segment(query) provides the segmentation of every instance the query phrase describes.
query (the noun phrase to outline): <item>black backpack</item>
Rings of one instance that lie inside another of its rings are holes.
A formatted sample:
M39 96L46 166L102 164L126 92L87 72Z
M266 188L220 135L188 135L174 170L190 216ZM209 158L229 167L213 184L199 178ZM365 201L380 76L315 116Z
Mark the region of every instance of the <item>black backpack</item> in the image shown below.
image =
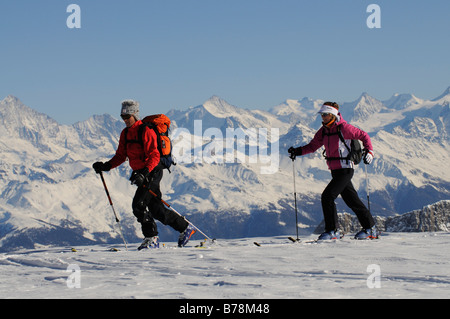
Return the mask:
M345 146L347 149L349 153L346 157L328 157L326 156L326 152L324 149L323 154L323 155L327 161L330 160L346 160L347 162L351 161L356 165L357 165L361 162L363 155L363 151L361 145L359 141L355 139L351 140L351 147L348 146L345 142L345 140L340 130L340 126L338 126L336 132L330 133L326 133L324 128L323 131L323 136L325 135L329 136L334 135L338 135L341 141Z

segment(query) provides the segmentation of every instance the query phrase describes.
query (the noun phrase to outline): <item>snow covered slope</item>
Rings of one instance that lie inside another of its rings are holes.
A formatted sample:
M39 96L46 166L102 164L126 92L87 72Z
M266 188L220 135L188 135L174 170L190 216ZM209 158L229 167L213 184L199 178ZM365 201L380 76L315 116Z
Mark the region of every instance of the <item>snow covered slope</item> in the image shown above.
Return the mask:
M179 159L178 165L163 180L163 193L167 201L212 237L231 238L254 236L269 236L295 233L295 216L293 208L293 189L292 162L287 156L287 147L307 144L321 124L316 112L323 101L306 98L299 100L288 100L268 111L243 109L229 104L221 98L214 96L203 104L183 111L174 110L166 112L173 121L174 152ZM12 96L7 96L0 104L0 250L15 249L19 247L33 248L35 244L79 244L121 242L111 210L99 178L92 170L92 163L98 160L108 160L114 153L124 123L108 115L95 115L85 121L69 125L61 125L46 115L38 113ZM342 114L346 120L370 132L375 150L376 160L368 167L371 207L375 215L390 216L411 211L444 199L449 199L450 175L446 162L450 154L449 141L450 121L450 90L433 100L423 100L409 94L395 95L387 101L379 101L364 92L355 102L341 103ZM321 222L320 195L330 177L320 151L296 160L295 164L301 233L307 234ZM116 209L120 216L127 240L137 241L141 238L140 228L130 210L132 197L136 189L127 182L131 172L127 164L104 175ZM363 199L366 195L366 180L363 167L358 167L353 181ZM177 235L166 227L160 226L160 236L166 240L175 240ZM345 213L346 207L338 200L338 209ZM239 142L241 131L244 143ZM144 105L141 113L146 114Z
M450 254L450 233L385 233L379 240L367 241L356 241L345 237L340 241L317 244L306 243L309 238L302 238L303 242L293 244L283 237L245 238L219 241L205 249L193 248L199 240L193 240L189 248L174 248L175 243L167 243L166 248L143 251L124 251L122 246L119 252L111 252L106 245L77 246L74 253L70 247L46 247L0 254L0 298L100 298L197 299L218 299L225 303L230 299L365 298L425 298L434 299L448 298L450 294ZM178 311L176 299L166 311ZM261 299L261 303L268 303L275 315L274 302ZM256 240L260 243L260 248L252 244Z

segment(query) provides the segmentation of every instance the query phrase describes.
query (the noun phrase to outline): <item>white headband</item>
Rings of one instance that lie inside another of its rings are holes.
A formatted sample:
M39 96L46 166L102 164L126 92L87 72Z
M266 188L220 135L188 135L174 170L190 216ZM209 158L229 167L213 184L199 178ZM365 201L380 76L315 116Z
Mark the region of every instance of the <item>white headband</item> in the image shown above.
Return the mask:
M322 106L318 113L330 113L336 116L338 116L338 110L335 108L331 106L327 105L322 105Z

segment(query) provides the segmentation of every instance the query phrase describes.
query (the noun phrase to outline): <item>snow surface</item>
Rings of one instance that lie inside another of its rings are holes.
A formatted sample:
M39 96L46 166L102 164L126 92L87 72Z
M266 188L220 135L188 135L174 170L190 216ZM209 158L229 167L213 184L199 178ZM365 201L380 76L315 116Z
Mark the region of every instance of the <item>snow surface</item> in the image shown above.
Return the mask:
M366 241L352 240L350 235L339 241L320 243L306 243L315 237L302 238L302 243L291 243L284 237L247 238L217 241L206 248L194 248L200 242L198 236L189 242L190 247L176 248L175 243L166 243L165 248L142 251L136 251L137 244L130 244L127 252L123 246L116 252L109 251L110 246L102 245L76 247L76 253L69 247L45 247L0 254L0 298L87 298L214 299L251 299L344 298L450 298L450 232L434 233L384 233L380 240ZM254 245L255 240L260 243L260 247ZM78 274L80 281L74 280ZM78 282L79 288L73 287Z

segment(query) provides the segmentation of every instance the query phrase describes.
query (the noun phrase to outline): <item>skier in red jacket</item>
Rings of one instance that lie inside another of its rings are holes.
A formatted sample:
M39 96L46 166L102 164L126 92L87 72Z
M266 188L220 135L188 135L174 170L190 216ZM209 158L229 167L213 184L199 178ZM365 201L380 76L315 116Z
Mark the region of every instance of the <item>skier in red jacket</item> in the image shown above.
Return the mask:
M157 226L154 219L156 219L165 224L180 232L180 235L178 243L180 247L186 245L195 230L185 219L172 211L166 208L160 200L149 193L148 189L152 190L158 197L161 197L160 182L163 176L163 170L160 161L160 154L157 147L157 137L155 131L147 127L143 130L142 145L136 142L138 138L139 127L143 124L139 117L139 102L132 100L124 100L122 104L121 116L127 127L121 132L119 143L115 156L107 162L97 162L92 165L97 173L101 171L107 171L120 165L128 158L130 167L134 170L129 180L138 187L132 202L133 213L141 224L144 237L142 244L138 248L139 250L150 247L158 247L159 243Z
M325 102L319 112L322 115L323 125L318 131L310 143L304 146L296 148L293 147L289 148L290 157L294 160L296 156L306 155L314 152L323 145L325 149L328 167L331 171L332 179L331 181L322 193L321 200L325 224L325 231L319 237L319 239L339 239L341 236L338 230L338 220L335 200L340 194L346 205L350 207L356 215L363 229L355 235L355 239L373 239L378 238L378 232L375 226L375 222L370 212L359 198L357 193L351 181L354 173L354 163L346 158L349 153L350 145L352 139L356 139L362 141L364 148L364 164L370 164L373 159L373 149L369 135L365 132L347 123L343 118L339 110L339 105L334 102ZM344 139L346 146L339 136L339 130Z

